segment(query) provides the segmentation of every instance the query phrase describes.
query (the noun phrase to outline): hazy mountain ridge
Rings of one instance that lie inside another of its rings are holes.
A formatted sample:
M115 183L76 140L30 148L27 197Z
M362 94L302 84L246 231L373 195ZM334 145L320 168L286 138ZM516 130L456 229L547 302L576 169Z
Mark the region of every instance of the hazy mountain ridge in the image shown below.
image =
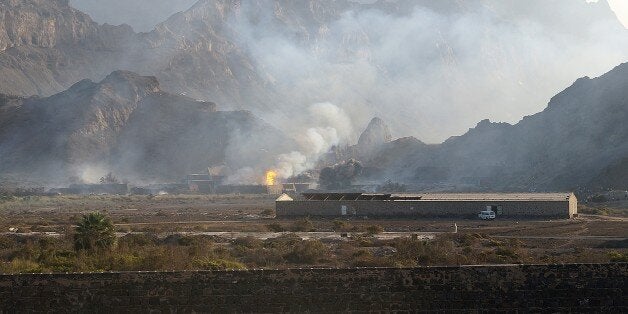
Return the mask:
M533 190L572 189L583 186L626 188L623 181L614 176L608 176L609 172L624 173L625 159L628 155L628 144L625 140L628 136L627 114L628 100L628 63L624 63L601 77L592 79L586 77L578 80L571 86L554 97L544 111L524 118L518 124L495 123L485 120L462 136L453 137L439 145L426 145L415 139L397 140L383 146L377 155L371 158L376 161L373 165L381 168L386 176L403 178L409 182L447 182L460 185L466 181L486 181L493 188L508 190ZM426 178L422 172L427 168L440 170L440 176Z
M461 132L460 125L468 126L482 118L511 119L537 110L519 109L513 114L500 112L498 103L513 103L522 109L543 102L573 75L559 74L573 68L564 60L579 59L589 51L598 51L602 45L616 45L614 54L627 54L620 47L626 36L617 35L601 37L593 33L603 25L617 34L626 33L604 0L596 4L565 0L550 2L536 0L523 5L516 1L475 0L463 1L380 1L370 4L360 4L349 0L299 1L249 1L201 0L188 10L174 15L148 33L134 33L129 26L97 25L86 15L70 7L66 1L25 0L8 2L0 7L7 16L25 16L17 20L6 19L0 40L7 48L0 56L0 93L47 96L63 90L85 77L97 81L116 70L127 70L157 77L165 90L219 103L223 107L248 109L286 130L294 128L287 120L312 103L330 101L351 114L358 125L365 123L373 116L381 116L395 125L393 133L415 135L429 142L440 141L444 136ZM541 34L548 38L539 41L560 43L562 56L554 62L554 51L534 51L536 43L524 42ZM581 71L599 71L610 65L587 62ZM493 114L479 116L477 110L469 111L468 106L481 106ZM525 48L549 57L536 59L521 51ZM460 29L471 30L469 41L461 40ZM408 54L391 46L406 42ZM420 34L415 43L409 42L408 33ZM522 33L520 28L529 24L530 34ZM441 107L452 114L443 114L437 108ZM377 26L392 24L391 30ZM557 31L543 31L543 26ZM570 14L558 14L566 9ZM541 5L543 10L532 10Z
M5 171L35 172L39 175L67 176L83 167L105 168L134 174L141 179L169 179L216 164L229 163L234 169L265 168L276 162L278 154L291 151L295 143L284 134L298 137L319 126L303 124L308 105L330 102L352 119L338 119L346 130L366 122L375 114L392 123L394 134L416 134L429 143L440 134L452 134L463 125L492 115L484 113L501 106L518 107L538 103L556 82L556 69L574 68L562 59L578 61L581 54L603 48L597 42L619 46L606 58L583 65L583 72L606 67L600 64L622 56L628 45L622 47L626 33L604 1L596 4L565 0L550 2L538 0L527 2L487 0L449 1L378 1L370 5L345 0L301 1L249 1L201 0L187 11L173 15L149 33L136 33L128 26L99 25L63 0L10 0L0 4L1 13L8 17L0 26L0 92L24 97L0 96L0 142ZM454 137L437 146L409 137L389 142L390 130L380 124L374 136L381 153L369 146L367 162L383 169L383 176L418 182L490 180L495 188L530 189L585 184L612 161L625 156L619 119L626 109L616 108L619 114L609 117L589 106L603 96L613 85L602 79L581 79L566 91L554 97L545 111L527 118L514 126L483 121L463 136ZM524 40L543 34L543 39L560 45L560 56ZM212 100L224 108L246 108L254 112L212 112L213 105L192 99ZM351 132L320 125L322 131L351 138ZM603 77L617 75L616 84L622 84L624 64ZM601 27L618 32L604 37L595 36ZM259 116L287 133L282 134L254 116ZM148 78L115 70L129 70L157 78ZM543 32L543 25L557 28L557 32ZM606 129L591 121L598 120L610 126ZM594 155L586 147L605 151ZM502 31L513 37L503 41ZM530 9L543 6L543 13ZM566 9L571 15L556 14Z
M98 84L85 79L64 92L45 98L0 97L0 110L4 111L0 121L0 172L56 182L62 182L73 176L86 177L92 172L112 171L132 180L177 180L187 173L205 170L208 166L225 165L237 168L254 164L251 158L262 164L271 165L274 161L275 153L287 152L295 144L276 130L246 111L218 112L214 103L196 101L186 97L168 94L162 91L156 78L139 76L131 72L115 71ZM249 141L246 152L240 149L240 142Z

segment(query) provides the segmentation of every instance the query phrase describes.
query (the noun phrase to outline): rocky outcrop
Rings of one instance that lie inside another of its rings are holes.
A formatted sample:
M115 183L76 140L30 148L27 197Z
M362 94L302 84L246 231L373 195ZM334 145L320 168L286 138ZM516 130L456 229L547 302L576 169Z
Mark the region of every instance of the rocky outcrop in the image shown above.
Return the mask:
M389 128L384 121L379 118L375 117L370 122L364 132L360 135L357 146L357 150L360 157L366 157L366 158L379 149L385 144L392 141L392 136Z
M0 23L0 93L29 96L34 95L46 96L63 90L84 78L101 79L112 71L127 68L120 65L131 45L137 37L129 26L97 25L85 14L70 7L67 1L61 0L46 1L42 0L10 0L0 3L0 16L4 16Z
M0 97L0 109L3 113L0 119L0 172L50 182L62 182L71 176L79 176L93 168L106 169L136 180L175 180L190 172L200 171L212 165L228 165L236 169L245 166L273 164L275 153L287 152L293 143L281 133L246 111L218 112L214 103L196 101L187 97L169 94L161 90L157 78L140 76L132 72L115 71L98 83L87 80L80 81L64 92L45 98L25 98L6 96Z

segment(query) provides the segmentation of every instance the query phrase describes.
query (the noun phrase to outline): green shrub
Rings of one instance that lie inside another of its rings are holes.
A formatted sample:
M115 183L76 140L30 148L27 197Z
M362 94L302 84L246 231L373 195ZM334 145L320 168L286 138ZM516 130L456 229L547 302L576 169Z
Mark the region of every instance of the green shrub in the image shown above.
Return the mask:
M608 253L610 261L613 262L624 263L628 262L628 253L625 253L614 251Z
M107 249L112 247L115 243L116 239L114 226L111 219L100 213L96 212L85 215L83 217L76 227L74 237L74 246L76 250L86 250Z
M235 270L246 269L245 265L237 261L223 259L210 257L204 257L206 258L196 259L193 262L193 266L198 269L207 270Z
M43 267L38 263L30 260L20 259L15 259L10 262L4 265L0 264L0 272L6 274L29 273L40 273L44 271Z

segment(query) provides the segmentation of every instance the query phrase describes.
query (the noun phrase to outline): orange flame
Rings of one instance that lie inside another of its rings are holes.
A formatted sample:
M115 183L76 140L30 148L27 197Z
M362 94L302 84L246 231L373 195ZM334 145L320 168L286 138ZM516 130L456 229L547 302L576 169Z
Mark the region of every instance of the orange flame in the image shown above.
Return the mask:
M275 185L277 176L277 174L276 172L272 170L268 170L266 173L266 185L271 186Z

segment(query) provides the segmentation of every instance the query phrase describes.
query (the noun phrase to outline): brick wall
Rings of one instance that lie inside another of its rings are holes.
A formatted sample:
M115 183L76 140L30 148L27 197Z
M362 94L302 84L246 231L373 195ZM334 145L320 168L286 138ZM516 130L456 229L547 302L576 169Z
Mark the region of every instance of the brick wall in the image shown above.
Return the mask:
M276 212L278 217L317 216L341 216L341 206L346 206L348 215L376 217L455 217L474 218L488 206L502 206L503 217L528 217L557 218L569 218L577 211L574 207L575 201L528 201L404 201L297 201L276 201Z
M554 312L589 311L615 313L628 312L628 264L525 265L446 267L430 267L407 269L319 269L200 272L149 272L80 274L0 275L0 313L58 312L289 312L387 311L420 310L463 310L484 309L492 311L545 311Z

